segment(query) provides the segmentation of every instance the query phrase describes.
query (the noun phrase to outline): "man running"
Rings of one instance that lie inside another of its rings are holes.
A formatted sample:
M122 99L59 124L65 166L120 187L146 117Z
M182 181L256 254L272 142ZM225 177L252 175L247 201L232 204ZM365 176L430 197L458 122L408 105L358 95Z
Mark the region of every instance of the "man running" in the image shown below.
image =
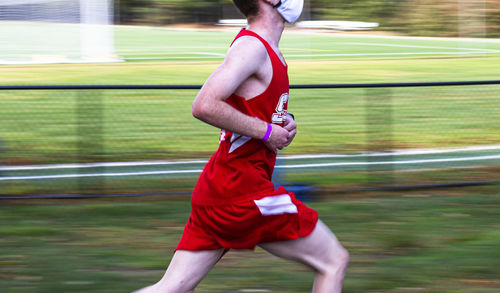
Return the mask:
M278 47L285 22L294 23L302 13L303 0L234 0L235 4L247 18L248 26L237 35L230 48L223 63L212 73L198 94L191 109L196 118L221 129L219 148L206 165L193 191L191 214L175 253L163 278L156 284L137 291L141 293L166 292L184 293L193 291L197 285L229 249L253 249L258 246L274 255L301 263L316 271L313 292L341 292L349 255L326 225L319 221L317 212L307 207L282 187L276 190L271 180L276 160L277 151L289 145L296 134L296 125L291 114L287 113L289 90L287 65Z

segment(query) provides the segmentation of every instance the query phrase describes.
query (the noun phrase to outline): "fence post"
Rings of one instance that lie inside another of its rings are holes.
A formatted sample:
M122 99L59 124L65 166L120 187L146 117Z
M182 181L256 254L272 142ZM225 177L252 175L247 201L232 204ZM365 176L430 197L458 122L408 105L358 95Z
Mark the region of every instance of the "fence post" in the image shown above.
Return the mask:
M2 138L0 138L0 165L3 165L4 159L2 158L2 154L6 149L4 142ZM2 176L2 172L0 169L0 177Z
M3 159L3 154L6 150L5 144L3 139L1 137L0 140L0 166L4 165L5 161L4 157ZM2 170L0 170L0 177L3 177L4 175ZM5 190L3 189L5 188L0 188L0 195L1 196L3 195L1 190ZM3 185L1 184L0 184L0 187Z
M393 179L394 168L392 163L393 159L391 152L393 148L392 125L393 127L392 104L392 91L388 88L367 88L366 92L366 149L367 153L388 153L382 159L389 164L380 165L368 164L367 169L369 185L376 184L393 185L394 177ZM368 163L374 163L381 160L379 157L367 156Z
M102 162L104 153L103 140L103 112L102 93L98 91L78 91L77 96L77 119L78 155L79 163L93 163ZM100 176L85 177L89 174L103 174L105 170L103 166L83 168L79 169L78 189L80 194L100 196L105 190L105 184L104 177Z

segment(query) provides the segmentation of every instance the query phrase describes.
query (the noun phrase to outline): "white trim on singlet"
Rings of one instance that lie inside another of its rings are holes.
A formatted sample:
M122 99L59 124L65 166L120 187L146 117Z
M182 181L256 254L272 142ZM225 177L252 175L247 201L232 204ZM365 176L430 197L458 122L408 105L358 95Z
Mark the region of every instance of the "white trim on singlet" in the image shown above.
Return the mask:
M237 149L243 145L251 139L250 137L244 136L237 134L233 133L230 140L231 144L231 146L229 152L230 153Z

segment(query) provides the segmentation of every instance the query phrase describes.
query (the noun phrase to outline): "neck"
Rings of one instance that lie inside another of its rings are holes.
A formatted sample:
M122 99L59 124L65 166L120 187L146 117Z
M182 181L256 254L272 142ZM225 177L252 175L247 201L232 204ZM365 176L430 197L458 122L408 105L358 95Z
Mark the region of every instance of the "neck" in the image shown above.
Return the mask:
M251 30L258 34L266 40L271 46L278 47L281 36L284 30L285 25L283 19L279 14L272 10L263 11L249 22L247 29Z

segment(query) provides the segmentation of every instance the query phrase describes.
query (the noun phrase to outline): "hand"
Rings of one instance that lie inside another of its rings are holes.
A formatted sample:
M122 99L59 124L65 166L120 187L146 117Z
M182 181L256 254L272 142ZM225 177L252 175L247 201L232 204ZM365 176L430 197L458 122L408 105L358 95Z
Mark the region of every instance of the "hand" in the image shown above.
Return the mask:
M289 136L290 134L288 130L275 124L271 124L272 126L272 130L271 135L268 141L265 142L265 145L272 151L276 153L278 149L279 150L283 149L287 144L289 140Z
M296 123L293 118L289 115L287 115L284 124L284 129L288 130L289 131L289 135L288 140L285 146L285 147L291 144L291 143L295 136L297 132L297 127Z

